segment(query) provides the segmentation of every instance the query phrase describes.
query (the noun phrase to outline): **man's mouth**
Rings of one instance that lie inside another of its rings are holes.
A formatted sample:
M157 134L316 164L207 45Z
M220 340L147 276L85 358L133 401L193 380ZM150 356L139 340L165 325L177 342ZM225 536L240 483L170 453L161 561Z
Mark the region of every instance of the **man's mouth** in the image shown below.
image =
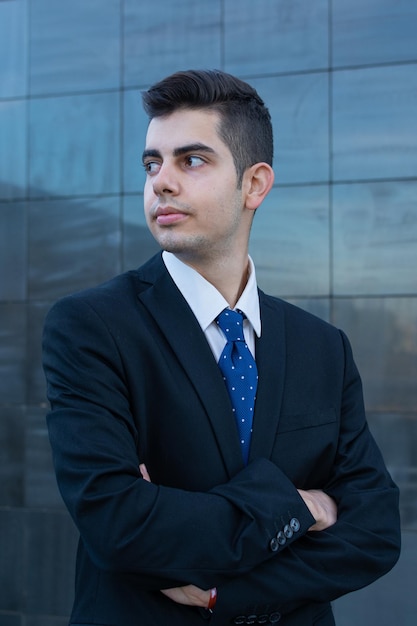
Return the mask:
M187 217L186 213L177 209L173 207L167 206L158 206L155 212L155 218L158 225L165 226L174 224L179 222L183 220Z

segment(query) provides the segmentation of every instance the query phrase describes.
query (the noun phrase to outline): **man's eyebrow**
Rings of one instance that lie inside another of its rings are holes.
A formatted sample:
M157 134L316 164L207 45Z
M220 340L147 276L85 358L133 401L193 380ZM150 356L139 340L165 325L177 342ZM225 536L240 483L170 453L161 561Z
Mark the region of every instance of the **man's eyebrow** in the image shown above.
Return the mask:
M214 154L215 150L209 146L198 142L179 147L174 149L173 154L175 156L180 156L192 152L202 152Z
M148 158L161 158L161 155L159 151L154 149L146 149L143 151L142 158L142 162L143 162Z
M198 142L196 143L189 144L173 149L173 156L176 157L193 152L203 152L212 154L216 153L214 149L204 144ZM147 158L157 158L161 160L162 156L159 150L153 149L145 149L142 155L142 159L143 163Z

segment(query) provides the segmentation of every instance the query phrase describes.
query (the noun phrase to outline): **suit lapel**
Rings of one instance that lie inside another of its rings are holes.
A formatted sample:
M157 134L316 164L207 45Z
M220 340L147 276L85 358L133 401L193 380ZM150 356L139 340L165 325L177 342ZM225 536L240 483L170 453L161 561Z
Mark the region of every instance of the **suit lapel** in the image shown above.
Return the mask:
M249 460L259 457L270 458L277 430L283 393L285 374L285 349L284 314L280 301L270 298L260 291L260 299L262 330L261 336L256 343L256 359L259 377L252 438Z
M190 308L168 273L162 260L154 259L139 270L141 278L152 284L138 295L140 300L155 320L166 339L172 348L200 398L212 426L227 473L232 477L242 466L242 458L235 424L227 391L219 369L203 332Z

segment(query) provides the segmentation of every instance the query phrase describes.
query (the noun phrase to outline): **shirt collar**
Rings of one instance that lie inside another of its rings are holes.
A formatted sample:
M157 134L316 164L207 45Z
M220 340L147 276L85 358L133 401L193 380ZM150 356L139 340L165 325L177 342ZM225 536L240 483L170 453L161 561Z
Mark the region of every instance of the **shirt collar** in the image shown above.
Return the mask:
M163 260L169 273L195 315L204 332L208 327L224 309L228 307L228 303L218 290L194 269L181 261L172 253L164 251L162 255ZM257 336L260 337L261 331L260 308L255 269L252 259L249 256L249 274L248 281L244 290L235 307L242 311L252 326Z

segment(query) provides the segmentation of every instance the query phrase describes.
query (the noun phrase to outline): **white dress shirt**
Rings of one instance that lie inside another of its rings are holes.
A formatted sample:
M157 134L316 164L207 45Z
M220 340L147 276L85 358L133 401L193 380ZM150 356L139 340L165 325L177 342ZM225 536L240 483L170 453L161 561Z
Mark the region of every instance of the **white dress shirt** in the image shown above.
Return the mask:
M169 273L195 315L205 335L217 362L226 343L223 333L215 321L217 317L224 309L229 307L228 303L216 288L195 270L181 261L172 253L164 251L162 257ZM244 334L247 344L255 358L255 333L259 338L261 334L261 325L259 299L254 265L252 260L249 256L249 275L247 284L235 307L244 313L246 317L244 321Z

